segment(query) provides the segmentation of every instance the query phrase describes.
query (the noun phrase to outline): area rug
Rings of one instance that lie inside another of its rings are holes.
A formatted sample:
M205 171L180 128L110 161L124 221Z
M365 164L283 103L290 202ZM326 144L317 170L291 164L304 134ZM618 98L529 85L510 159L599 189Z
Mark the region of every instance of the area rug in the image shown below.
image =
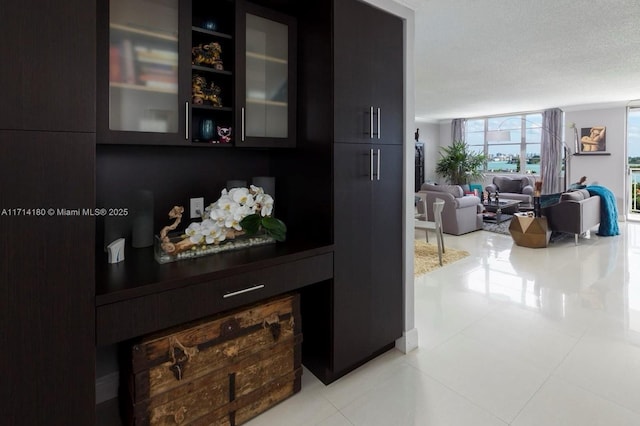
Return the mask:
M498 224L493 223L489 222L483 222L483 230L490 232L492 232L506 235L510 235L509 230L509 226L511 222L511 219L505 221Z
M421 275L440 267L437 246L421 240L415 240L414 253L414 275ZM443 256L443 265L449 264L466 257L470 254L465 251L453 249L445 246L445 252Z
M509 231L509 227L512 219L510 219L498 224L487 222L483 222L483 230L490 232L507 235L511 235ZM549 244L561 242L569 238L573 238L573 234L562 233L553 231L551 235ZM437 250L436 253L437 256Z

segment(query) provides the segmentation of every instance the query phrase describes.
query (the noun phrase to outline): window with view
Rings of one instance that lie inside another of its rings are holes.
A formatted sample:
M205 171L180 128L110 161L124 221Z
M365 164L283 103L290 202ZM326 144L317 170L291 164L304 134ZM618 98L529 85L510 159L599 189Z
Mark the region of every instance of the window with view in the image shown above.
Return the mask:
M467 119L466 124L466 141L471 150L484 153L488 159L485 172L540 174L542 118L542 113L525 114Z

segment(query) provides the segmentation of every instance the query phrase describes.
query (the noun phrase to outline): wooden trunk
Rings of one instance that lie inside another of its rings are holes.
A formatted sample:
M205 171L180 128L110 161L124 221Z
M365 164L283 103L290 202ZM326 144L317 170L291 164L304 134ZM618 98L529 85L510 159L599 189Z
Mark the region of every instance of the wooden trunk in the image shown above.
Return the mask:
M128 417L133 425L237 425L245 422L300 390L302 373L300 348L302 339L299 294L271 299L211 318L143 338L132 346L129 379Z

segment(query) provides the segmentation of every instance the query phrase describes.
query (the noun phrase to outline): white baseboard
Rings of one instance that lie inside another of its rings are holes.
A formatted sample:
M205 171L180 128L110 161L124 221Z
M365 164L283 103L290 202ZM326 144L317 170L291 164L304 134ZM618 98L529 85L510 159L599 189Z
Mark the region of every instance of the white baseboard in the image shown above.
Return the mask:
M97 378L96 381L96 404L99 404L105 401L116 398L118 396L119 378L119 374L117 371Z
M403 336L397 339L395 343L395 347L402 352L406 354L417 348L418 348L418 331L415 327L413 329L403 332Z

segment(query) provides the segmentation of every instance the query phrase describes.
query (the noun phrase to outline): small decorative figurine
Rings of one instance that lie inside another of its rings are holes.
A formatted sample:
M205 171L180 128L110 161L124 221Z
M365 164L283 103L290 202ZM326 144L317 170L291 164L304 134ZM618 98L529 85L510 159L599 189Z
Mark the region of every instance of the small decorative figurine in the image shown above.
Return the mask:
M208 44L201 44L192 48L192 65L204 65L211 66L218 70L223 70L223 62L221 58L222 50L220 43L212 42Z
M219 143L230 143L231 141L232 128L230 127L225 127L217 126L217 133L219 137Z
M222 89L213 82L209 84L204 76L196 74L192 78L192 101L194 105L201 105L207 102L216 107L223 107L220 95Z

